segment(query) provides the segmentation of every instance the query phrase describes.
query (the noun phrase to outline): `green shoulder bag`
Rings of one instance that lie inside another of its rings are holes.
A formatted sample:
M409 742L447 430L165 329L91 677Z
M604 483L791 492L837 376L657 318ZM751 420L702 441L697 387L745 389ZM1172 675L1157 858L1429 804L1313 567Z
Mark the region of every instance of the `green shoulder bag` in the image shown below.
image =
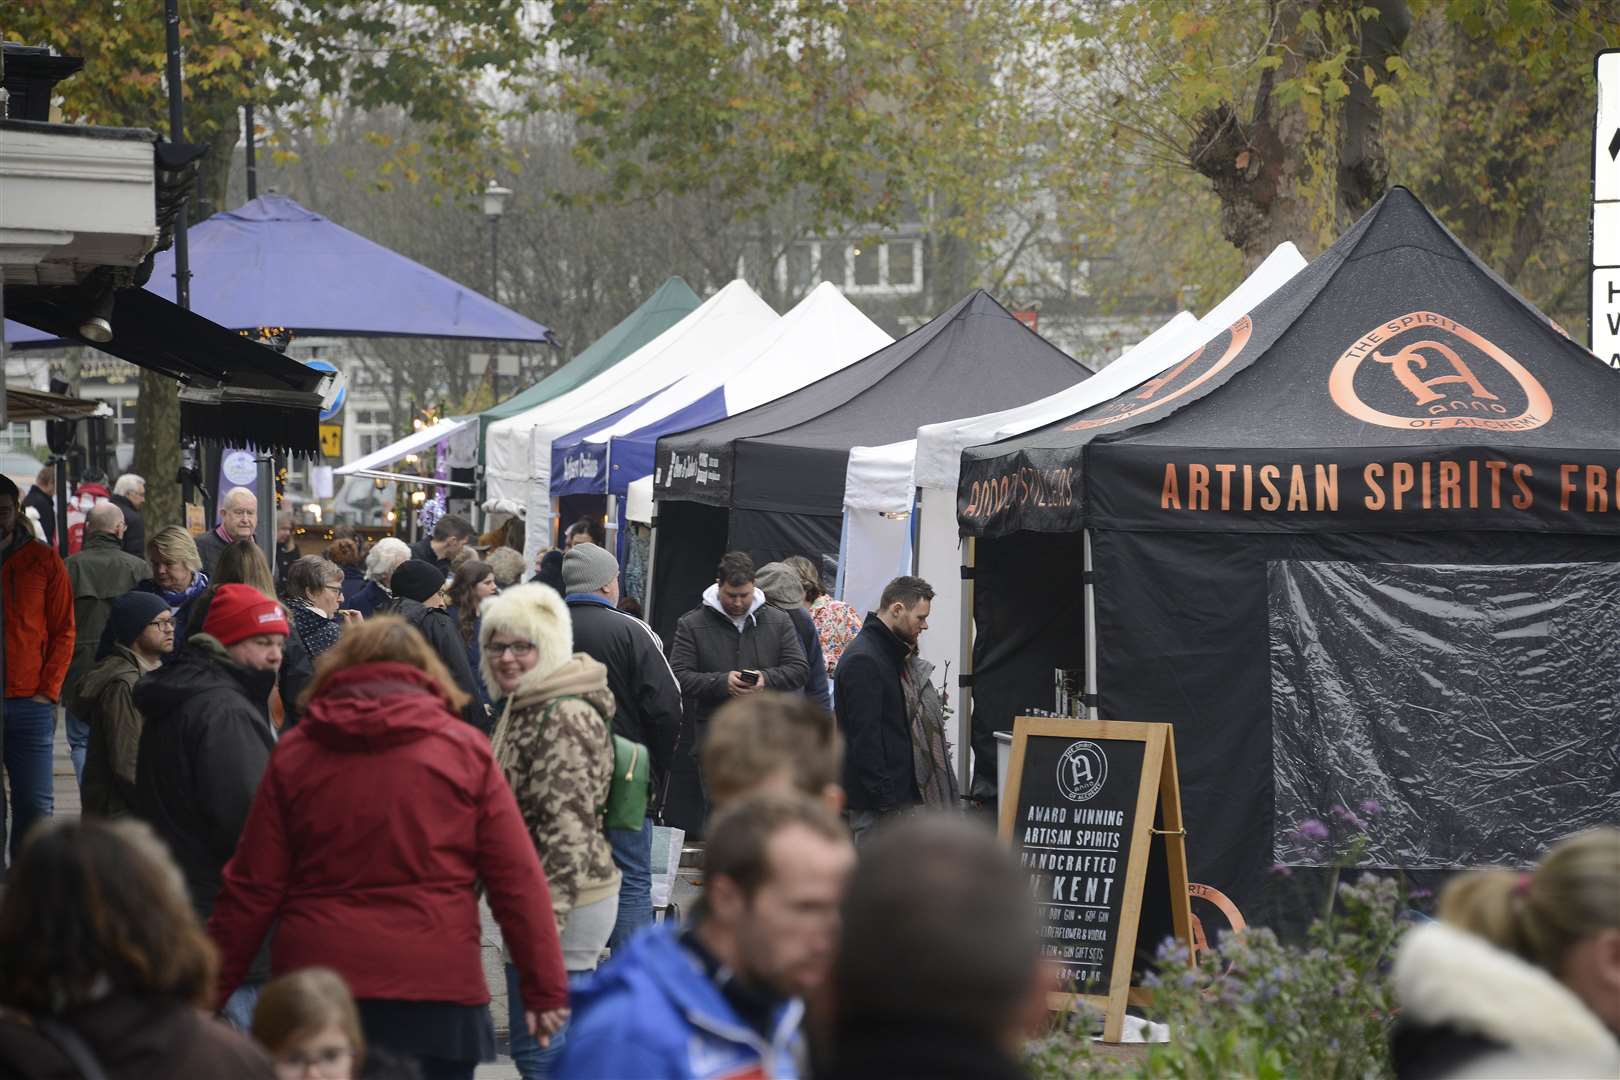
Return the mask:
M617 735L613 735L614 771L606 802L602 809L604 829L641 831L646 816L650 789L650 767L648 749L641 744Z
M650 793L650 763L648 749L641 744L610 732L614 761L612 778L606 801L599 809L604 829L641 830L645 820ZM542 715L548 715L552 708L566 700L586 700L578 695L564 695L547 703Z

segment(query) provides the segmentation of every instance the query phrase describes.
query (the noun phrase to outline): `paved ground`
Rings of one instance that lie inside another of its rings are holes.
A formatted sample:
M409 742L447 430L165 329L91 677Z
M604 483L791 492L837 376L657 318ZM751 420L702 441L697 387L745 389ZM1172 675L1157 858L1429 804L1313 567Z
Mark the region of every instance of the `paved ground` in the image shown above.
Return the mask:
M519 1073L505 1052L508 1036L508 1011L504 970L501 959L499 931L486 904L480 903L483 943L482 960L491 995L491 1010L501 1054L496 1062L482 1065L476 1074L477 1080L518 1080ZM78 816L82 807L65 737L65 723L57 726L56 749L54 766L55 812L57 816ZM675 899L682 911L688 911L697 893L695 872L685 871L675 890Z

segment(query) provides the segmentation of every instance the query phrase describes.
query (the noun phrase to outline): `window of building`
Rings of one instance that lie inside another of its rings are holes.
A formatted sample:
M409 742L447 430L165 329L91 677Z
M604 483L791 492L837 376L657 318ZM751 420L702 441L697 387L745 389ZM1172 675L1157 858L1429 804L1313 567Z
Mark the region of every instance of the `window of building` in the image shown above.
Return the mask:
M842 244L824 243L819 245L819 279L829 281L835 284L845 283L846 262L845 258L846 250Z
M136 418L138 403L138 399L133 397L117 399L115 410L116 414L117 442L133 444L136 440Z
M783 259L783 273L780 283L785 293L796 296L808 290L815 282L815 245L804 243L790 245Z
M915 293L922 289L921 242L915 239L898 239L882 243L849 248L849 272L844 279L846 291L854 293ZM825 246L823 252L837 250Z
M879 286L883 283L881 268L881 244L868 244L862 247L854 247L851 252L851 283L854 288L871 288Z
M919 242L914 240L890 241L885 246L888 264L886 277L889 285L895 288L920 287L920 261L918 257Z

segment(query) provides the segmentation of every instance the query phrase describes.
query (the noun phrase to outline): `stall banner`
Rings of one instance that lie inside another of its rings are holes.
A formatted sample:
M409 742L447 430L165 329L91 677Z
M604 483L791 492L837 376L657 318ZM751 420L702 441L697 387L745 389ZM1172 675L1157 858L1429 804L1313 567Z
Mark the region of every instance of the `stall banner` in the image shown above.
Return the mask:
M1329 249L1216 340L1154 380L1048 428L965 451L958 495L958 522L970 536L1002 536L1014 531L1072 532L1082 528L1272 531L1345 530L1517 530L1620 531L1616 496L1620 465L1620 373L1603 365L1475 258L1405 189L1393 189Z
M976 535L1006 535L1023 527L1027 516L1041 520L1041 531L1078 531L1082 526L1081 488L1075 454L1066 449L1046 453L1033 447L999 459L964 455L959 483L959 520ZM1082 433L1084 439L1133 423L1155 418L1171 405L1203 387L1235 362L1252 337L1253 321L1245 316L1166 371L1126 393L1059 422L1063 433Z
M1151 893L1170 914L1175 935L1191 949L1190 908L1172 729L1167 725L1020 717L1015 721L1007 791L1000 805L1000 833L1032 876L1031 888L1042 914L1042 954L1057 967L1060 991L1051 995L1050 1007L1065 1012L1078 1001L1105 1009L1104 1042L1119 1042L1134 973L1140 974L1137 952L1146 896ZM1159 847L1161 874L1150 875L1150 848ZM1141 942L1155 949L1158 941Z

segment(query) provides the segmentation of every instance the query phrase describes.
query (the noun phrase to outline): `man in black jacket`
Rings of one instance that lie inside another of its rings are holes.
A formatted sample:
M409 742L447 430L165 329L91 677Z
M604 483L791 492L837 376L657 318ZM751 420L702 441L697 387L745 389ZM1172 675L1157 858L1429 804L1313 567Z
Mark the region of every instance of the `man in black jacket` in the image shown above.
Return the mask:
M226 492L221 501L219 513L220 520L215 529L197 538L196 545L205 572L212 578L219 558L228 547L241 540L256 542L258 503L256 493L245 487L235 487Z
M927 623L934 591L925 580L905 575L891 581L882 592L879 609L867 615L862 629L842 655L835 676L835 713L847 746L844 776L851 830L857 838L884 817L920 804L906 687L907 661Z
M481 701L471 668L469 650L448 613L443 609L446 601L442 590L446 576L430 563L412 558L403 563L393 572L390 585L394 600L389 612L403 618L420 632L445 664L456 684L470 699L461 712L465 720L486 734L492 730L490 713Z
M475 537L474 529L466 519L454 514L448 514L439 519L430 535L419 541L411 550L412 558L429 563L448 576L452 562Z
M649 802L648 815L658 814L658 798L667 784L681 723L682 703L680 687L655 635L645 623L615 608L619 598L618 563L613 555L595 543L575 543L563 557L561 572L574 635L574 648L603 663L617 706L613 719L613 732L649 748L653 797ZM622 876L618 918L608 944L613 949L641 927L654 921L651 903L651 815L639 830L608 829L607 835Z
M672 798L681 819L671 822L697 837L706 813L702 795L693 791L697 782L695 749L701 742L709 715L728 700L763 690L798 691L808 681L809 667L791 619L785 612L767 606L763 592L755 587L756 573L752 559L744 552L729 552L719 562L716 583L704 590L701 605L679 618L669 652L670 663L682 690L684 710L681 749L675 761Z
M54 466L46 465L39 470L34 483L22 501L22 513L32 508L37 514L44 541L54 548L56 543L56 471Z
M116 479L110 501L119 507L126 524L122 545L125 551L144 560L146 556L146 531L142 511L145 501L146 485L143 477L127 472Z
M269 717L269 701L289 627L282 605L244 584L226 584L217 588L200 634L193 636L176 662L143 678L134 689L134 703L144 719L137 759L134 811L165 841L186 879L189 895L201 921L206 921L221 885L222 869L234 853L276 738ZM226 1016L245 1030L259 986L250 982L226 1004ZM254 973L259 982L268 977L268 967Z

